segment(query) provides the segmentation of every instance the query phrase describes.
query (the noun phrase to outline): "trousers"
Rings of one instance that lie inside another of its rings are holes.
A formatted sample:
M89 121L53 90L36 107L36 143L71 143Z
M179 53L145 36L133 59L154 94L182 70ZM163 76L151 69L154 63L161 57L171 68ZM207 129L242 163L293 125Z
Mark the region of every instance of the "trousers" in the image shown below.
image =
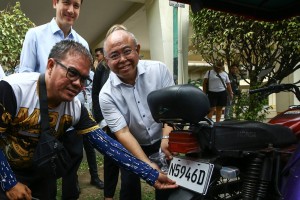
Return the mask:
M82 135L77 134L76 130L74 129L66 132L66 133L61 139L65 147L68 151L72 160L72 166L67 174L63 177L62 178L62 200L77 200L79 197L80 192L78 182L78 177L77 172L82 161L83 157L83 139Z
M104 197L109 198L113 198L115 193L116 187L118 182L119 172L120 169L118 165L116 165L114 161L110 158L106 156L104 156ZM112 134L109 128L106 128L105 130L108 135L109 136L114 139L117 140L117 139L113 133ZM123 183L123 180L121 176L121 180Z
M86 155L87 160L89 168L90 176L91 176L91 180L95 180L98 179L98 171L96 159L96 153L94 148L90 142L89 142L87 138L83 138L83 144Z
M121 185L120 196L120 200L141 200L141 185L139 176L133 173L127 171L123 169L121 169ZM161 142L159 139L159 141L151 145L147 146L141 146L143 150L148 157L153 154L159 151L159 150ZM172 191L173 190L155 190L155 199L158 200L166 200Z

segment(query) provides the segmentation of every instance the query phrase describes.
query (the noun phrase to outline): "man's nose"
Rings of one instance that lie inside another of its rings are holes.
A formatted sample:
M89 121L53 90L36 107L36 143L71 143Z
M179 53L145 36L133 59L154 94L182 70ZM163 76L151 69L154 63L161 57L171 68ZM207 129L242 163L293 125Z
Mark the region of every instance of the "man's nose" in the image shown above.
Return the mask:
M127 60L126 54L125 56L122 52L120 55L120 56L119 60L122 61L122 60ZM123 58L124 58L125 59L123 59Z
M74 84L81 88L85 87L82 85L82 82L80 78L78 78L78 79L73 81L72 84Z
M67 11L70 13L74 13L74 6L73 5L69 5Z

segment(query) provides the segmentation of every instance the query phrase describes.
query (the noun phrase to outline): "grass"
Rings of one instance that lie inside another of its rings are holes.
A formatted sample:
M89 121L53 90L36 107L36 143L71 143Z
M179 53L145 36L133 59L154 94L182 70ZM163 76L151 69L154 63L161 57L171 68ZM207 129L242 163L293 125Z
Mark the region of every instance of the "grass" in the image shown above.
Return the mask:
M80 198L78 199L83 200L95 200L104 199L103 192L103 190L99 190L89 184L90 177L88 168L88 164L86 160L87 159L83 159L78 171L79 182L81 190ZM154 188L146 183L144 180L141 180L142 192L142 199L145 200L151 200L155 199L155 197ZM99 176L103 181L103 158L102 154L95 154L97 155L96 159L98 164L98 170ZM57 199L60 199L62 191L61 188L61 179L59 179L57 183L58 183L57 188ZM115 200L119 199L120 185L120 177L119 180L114 198Z

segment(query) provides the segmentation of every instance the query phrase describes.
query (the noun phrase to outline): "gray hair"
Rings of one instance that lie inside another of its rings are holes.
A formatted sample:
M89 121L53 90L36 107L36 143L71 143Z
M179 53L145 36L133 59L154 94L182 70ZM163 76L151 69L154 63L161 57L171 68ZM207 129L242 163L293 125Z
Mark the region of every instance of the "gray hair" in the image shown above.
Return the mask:
M115 25L111 27L107 33L106 36L103 47L104 49L104 56L108 55L107 54L106 43L109 36L114 32L119 31L123 31L129 35L133 41L135 46L139 45L138 44L138 43L137 39L133 33L128 31L126 27L122 25Z
M88 49L81 44L81 43L71 40L62 40L54 45L50 52L48 59L51 58L59 60L63 60L67 55L77 55L84 56L90 63L91 66L93 62L93 60L92 56Z
M112 33L115 31L119 30L123 30L127 31L128 30L124 25L120 24L116 24L114 25L108 30L106 34L106 38Z

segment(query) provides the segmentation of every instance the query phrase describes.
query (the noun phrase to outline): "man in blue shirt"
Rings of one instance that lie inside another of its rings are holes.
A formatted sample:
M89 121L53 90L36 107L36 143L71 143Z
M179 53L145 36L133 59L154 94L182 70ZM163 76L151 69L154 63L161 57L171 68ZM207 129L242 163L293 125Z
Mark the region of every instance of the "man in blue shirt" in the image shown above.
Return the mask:
M81 4L80 0L73 0L69 1L63 0L53 0L53 6L56 10L56 17L52 19L49 23L30 29L26 34L21 54L19 72L37 72L44 73L50 50L56 43L62 40L70 39L79 42L89 49L89 46L86 40L79 35L72 27L75 21L78 19L80 10Z
M83 0L53 0L53 7L56 11L56 17L52 19L49 23L30 29L26 34L21 54L19 72L35 72L44 73L50 51L54 45L62 40L73 40L79 42L89 50L89 46L86 40L79 35L72 27L79 16L81 7ZM68 149L73 161L72 171L62 179L62 199L78 199L80 191L78 184L78 179L77 172L83 157L83 147L82 138L76 134L74 129L70 129L66 135L62 139L65 147ZM103 188L103 183L98 177L94 182L98 188Z

